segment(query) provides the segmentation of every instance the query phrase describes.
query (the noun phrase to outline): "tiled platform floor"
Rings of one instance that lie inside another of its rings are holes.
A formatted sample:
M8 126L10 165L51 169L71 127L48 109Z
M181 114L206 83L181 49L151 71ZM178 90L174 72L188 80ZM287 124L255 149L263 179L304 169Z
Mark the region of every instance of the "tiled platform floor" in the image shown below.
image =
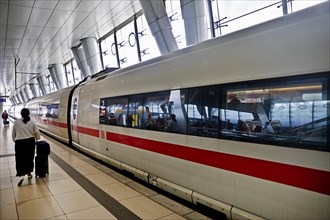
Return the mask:
M2 123L0 127L1 138L0 145L1 190L0 193L1 202L0 215L0 220L21 219L51 219L55 220L70 219L147 219L208 219L207 217L152 190L97 162L73 150L54 140L44 136L41 138L51 144L51 154L49 158L49 175L45 178L38 178L34 177L29 181L26 175L22 186L17 186L18 178L16 176L14 150L14 143L11 138L12 124L8 127L4 127Z

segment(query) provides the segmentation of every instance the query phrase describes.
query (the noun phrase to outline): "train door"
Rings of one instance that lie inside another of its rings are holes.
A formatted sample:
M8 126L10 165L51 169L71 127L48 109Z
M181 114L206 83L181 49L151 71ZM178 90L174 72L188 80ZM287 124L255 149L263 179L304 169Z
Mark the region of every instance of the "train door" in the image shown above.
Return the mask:
M72 98L73 102L72 101L71 113L71 127L72 137L72 141L79 144L78 124L78 98L75 94Z

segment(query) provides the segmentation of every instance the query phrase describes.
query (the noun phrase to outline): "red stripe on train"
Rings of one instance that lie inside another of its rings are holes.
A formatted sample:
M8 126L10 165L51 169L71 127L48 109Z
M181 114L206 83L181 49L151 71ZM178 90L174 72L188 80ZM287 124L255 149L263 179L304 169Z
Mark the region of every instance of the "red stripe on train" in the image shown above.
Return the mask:
M67 124L66 123L56 122L58 121L53 121L48 119L44 119L43 122L45 124L53 125L59 127L63 128L67 128Z
M189 161L230 171L239 173L267 180L292 186L320 193L330 195L330 172L280 163L245 157L193 148L180 145L172 144L163 142L144 139L131 136L107 132L106 135L107 140L127 145L133 147L178 158ZM100 130L77 126L72 126L73 130L90 136L99 137L99 131ZM59 126L54 124L52 125Z
M85 134L96 137L99 137L99 130L89 128L78 126L74 126L73 124L72 129L72 130L77 131L77 132Z
M285 164L240 156L198 149L185 146L150 140L124 135L108 132L107 133L107 140L127 145L133 147L150 151L197 163L222 169L247 175L296 187L324 194L330 195L330 172L308 168Z

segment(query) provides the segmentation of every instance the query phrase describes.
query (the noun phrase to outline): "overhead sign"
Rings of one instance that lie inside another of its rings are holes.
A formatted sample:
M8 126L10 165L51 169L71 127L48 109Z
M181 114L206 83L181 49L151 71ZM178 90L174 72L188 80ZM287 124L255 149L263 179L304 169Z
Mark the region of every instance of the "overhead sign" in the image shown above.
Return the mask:
M6 102L6 98L0 98L0 102Z

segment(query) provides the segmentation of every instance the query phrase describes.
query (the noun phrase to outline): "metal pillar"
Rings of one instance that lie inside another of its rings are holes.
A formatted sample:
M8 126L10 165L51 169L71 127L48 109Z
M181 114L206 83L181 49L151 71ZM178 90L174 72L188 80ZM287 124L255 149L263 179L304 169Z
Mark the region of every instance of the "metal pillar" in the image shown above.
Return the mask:
M51 77L53 82L55 85L57 89L57 90L61 90L63 88L67 87L67 82L63 65L58 63L54 64L51 64L48 68Z
M87 63L90 69L91 75L95 74L101 71L102 70L102 66L100 58L100 53L97 41L97 39L93 37L87 37L89 38L85 38L81 39L82 46L83 48Z
M168 17L166 11L164 4L162 0L140 0L140 3L144 12L144 14L148 23L150 30L155 38L160 52L162 54L177 50L178 46L175 39L173 34L171 25Z
M182 15L183 20L184 18L184 22L186 37L187 46L195 44L204 41L208 39L208 28L207 23L208 25L207 9L208 3L207 5L207 0L180 0Z
M47 68L50 74L50 76L57 90L60 90L59 80L57 79L57 75L55 71L55 69L53 65L49 65L49 67Z
M86 78L86 77L91 75L91 72L89 67L87 63L86 57L84 51L84 50L81 46L81 44L77 46L71 48L72 52L73 52L74 58L75 59L79 69L80 69L82 77L82 79Z
M30 83L29 85L31 90L34 97L39 97L40 95L38 87L38 85L34 83Z
M57 89L59 90L64 88L68 86L63 64L57 63L53 65L54 67L55 72L56 76L57 79L60 87Z
M29 100L30 100L34 98L34 97L31 91L29 86L24 86L23 90L28 101Z
M24 103L27 101L28 101L22 89L21 91L20 89L19 94L21 98L23 104Z
M41 90L42 94L39 95L45 95L49 93L50 93L49 83L48 85L46 77L45 75L39 75L37 78L38 83L39 87Z
M282 5L283 15L287 15L288 13L288 9L287 2L289 1L285 0L282 0Z

